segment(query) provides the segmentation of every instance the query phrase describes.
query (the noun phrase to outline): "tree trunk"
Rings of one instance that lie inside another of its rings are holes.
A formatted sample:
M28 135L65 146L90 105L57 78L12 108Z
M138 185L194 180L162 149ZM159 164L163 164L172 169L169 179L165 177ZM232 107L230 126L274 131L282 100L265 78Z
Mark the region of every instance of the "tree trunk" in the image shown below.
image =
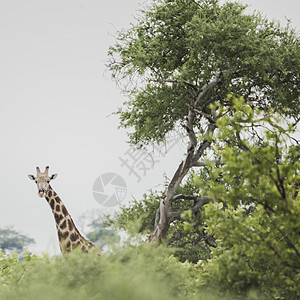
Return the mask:
M213 110L210 115L203 113L197 107L199 100L203 98L204 95L222 81L222 74L220 71L216 77L207 84L204 85L195 99L191 100L187 117L185 126L189 140L186 157L184 161L180 163L171 181L168 186L166 191L160 202L159 213L159 222L157 222L153 231L148 238L148 242L157 242L159 245L167 234L170 224L175 220L174 215L180 216L181 213L173 212L172 207L172 202L175 195L176 191L184 178L192 167L198 167L203 165L198 161L203 155L205 150L210 146L212 134L216 128L215 115ZM202 142L200 144L194 130L195 114L196 112L203 115L209 123Z
M208 148L211 143L208 139L205 139L198 147L196 150L194 146L189 148L186 157L185 161L180 164L171 181L168 186L166 191L160 202L159 213L159 222L155 227L153 231L148 238L148 241L161 243L162 240L166 235L171 224L174 220L174 212L172 209L172 202L174 198L176 191L184 178L192 167L201 165L198 160L203 155L204 151ZM206 134L207 136L214 131L216 127L215 124L209 124Z

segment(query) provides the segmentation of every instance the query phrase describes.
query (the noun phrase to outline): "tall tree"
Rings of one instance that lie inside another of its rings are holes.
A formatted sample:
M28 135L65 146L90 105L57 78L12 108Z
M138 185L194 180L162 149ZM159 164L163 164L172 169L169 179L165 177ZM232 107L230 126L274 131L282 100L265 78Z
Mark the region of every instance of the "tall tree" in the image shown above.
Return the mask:
M122 91L130 98L119 111L121 126L133 129L129 134L131 143L141 147L154 143L164 142L171 131L183 131L188 138L187 151L184 160L180 163L160 201L158 217L149 240L160 242L166 235L171 223L180 218L184 212L174 210L174 202L190 200L190 195L176 194L180 184L192 168L206 166L205 159L211 146L217 127L217 119L223 115L216 116L215 110L209 105L217 101L226 107L222 115L232 114L231 98L226 98L229 93L244 97L246 102L265 111L271 107L279 113L289 117L292 122L297 122L300 113L299 94L300 45L298 36L289 24L284 28L275 22L270 22L258 13L249 15L245 13L245 6L237 3L226 3L222 5L219 0L181 0L177 1L159 0L152 2L148 8L142 11L137 23L127 30L119 33L116 44L109 49L110 60L108 66L114 77L122 87ZM209 198L203 196L194 198L194 204L191 210L196 211L209 202ZM242 147L238 141L240 137L236 136L238 147ZM216 158L215 163L220 163Z
M165 239L166 244L177 247L174 255L184 262L189 261L197 264L201 284L225 294L229 292L238 293L244 300L251 291L266 296L266 299L299 299L300 293L299 275L300 267L300 224L299 220L300 210L300 142L295 138L296 128L290 126L271 109L266 113L244 103L243 99L234 99L230 98L233 103L231 116L223 115L227 107L216 105L216 116L222 115L217 121L216 142L212 146L223 162L217 166L213 162L191 175L177 191L188 196L185 201L176 201L177 195L174 197L173 208L181 212L181 219L171 224ZM142 233L153 225L159 195L151 192L140 201L134 201L128 206L122 208L110 222L126 230L131 228L133 222ZM202 209L196 211L192 205L199 195L207 195L211 201Z

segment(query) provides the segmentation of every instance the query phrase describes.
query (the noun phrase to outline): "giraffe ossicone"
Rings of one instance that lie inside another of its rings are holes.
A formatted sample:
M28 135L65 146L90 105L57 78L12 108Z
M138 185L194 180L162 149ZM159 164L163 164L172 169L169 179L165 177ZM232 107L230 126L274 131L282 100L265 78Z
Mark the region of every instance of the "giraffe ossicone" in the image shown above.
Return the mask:
M40 197L44 197L50 206L55 220L58 236L60 248L63 255L77 248L86 253L93 251L97 251L100 256L102 254L93 243L82 236L73 221L65 206L60 198L50 185L50 181L56 178L57 174L49 176L48 172L49 170L49 166L46 166L44 173L40 171L39 167L36 168L37 174L36 176L32 175L28 175L29 179L33 180L36 182L38 189L38 194Z

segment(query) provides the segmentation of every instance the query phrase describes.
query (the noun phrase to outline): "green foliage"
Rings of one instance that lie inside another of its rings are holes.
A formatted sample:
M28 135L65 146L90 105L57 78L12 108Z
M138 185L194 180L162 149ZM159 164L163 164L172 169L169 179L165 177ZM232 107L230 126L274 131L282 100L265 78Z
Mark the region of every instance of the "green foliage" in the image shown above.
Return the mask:
M14 230L9 228L5 228L7 229L0 229L0 247L4 252L8 251L12 252L16 252L20 254L24 251L24 247L35 243L34 239L28 237L22 234L21 234Z
M144 144L163 141L167 133L185 121L191 99L195 99L203 86L213 78L218 72L222 71L222 82L214 90L207 93L195 107L206 113L208 105L218 100L223 104L228 104L227 94L232 93L244 96L265 111L271 106L286 115L297 117L300 111L299 104L299 90L300 48L298 35L289 24L284 28L272 21L268 21L258 13L251 15L245 14L245 6L238 3L227 2L222 5L216 0L182 0L178 1L158 0L152 2L147 9L142 11L137 23L129 29L118 33L117 43L109 49L110 60L108 67L117 81L127 80L123 90L130 98L119 112L122 127L133 129L130 135L131 143Z
M205 242L206 235L202 217L200 211L193 213L189 208L193 206L195 200L185 200L179 199L173 202L172 207L174 211L183 211L181 219L173 222L167 234L166 243L176 249L174 255L182 262L188 261L196 264L199 260L207 260L210 256L210 250L208 246ZM176 194L191 195L199 195L199 189L193 182L195 173L192 172L188 177L184 183L180 186L176 192Z
M113 216L108 216L104 223L109 226L113 225L119 229L123 229L133 234L140 233L144 234L152 230L155 219L156 212L159 205L161 194L159 193L150 192L148 195L144 194L143 198L139 201L135 199L127 206L121 206L119 211Z
M260 111L244 103L243 99L233 99L234 107L232 117L225 116L221 117L218 122L219 133L217 137L216 153L221 157L224 164L218 168L211 169L211 180L204 182L195 177L195 183L201 191L217 201L209 204L205 210L205 217L209 232L214 234L218 244L217 249L213 250L211 259L202 265L202 273L206 284L220 290L233 291L240 293L244 293L253 289L260 291L271 299L298 299L300 295L300 224L299 220L300 212L300 196L299 192L300 180L300 150L299 145L293 145L291 136L296 129L279 118L273 113L264 114ZM226 202L228 207L225 211L219 210L222 206L218 201ZM220 114L225 108L220 106L219 110ZM252 137L249 136L249 127L252 131Z
M265 112L245 103L243 98L237 99L230 95L232 116L224 114L228 108L216 103L213 108L218 116L218 127L217 134L213 139L214 155L222 161L221 166L210 163L200 171L192 174L178 190L176 194L208 196L215 200L196 213L188 210L194 200L176 200L173 204L173 211L184 211L180 220L176 220L170 227L165 243L176 247L173 254L181 261L188 260L196 264L197 276L202 287L215 290L223 295L230 294L238 295L243 299L247 298L252 299L298 299L300 295L299 259L300 247L300 224L299 220L300 210L300 148L293 136L297 129L271 110ZM124 207L116 217L115 224L120 220L124 229L131 228L131 221L143 226L138 227L143 233L152 230L153 222L161 194L151 193L140 202L135 200L129 207ZM204 243L199 242L199 238L205 234L213 235L218 247L209 249Z
M200 286L195 267L187 263L181 264L163 247L156 248L149 245L133 246L99 258L92 255L73 253L66 258L60 257L42 257L26 255L24 261L19 261L16 256L5 256L0 253L0 299L17 299L28 300L37 299L41 300L52 299L116 299L129 300L142 299L202 299L213 300L220 299L217 294L207 292ZM235 297L228 297L228 299L238 299Z
M201 259L205 259L209 258L209 249L203 240L204 230L200 213L194 214L190 211L186 211L180 220L173 222L168 232L165 243L175 248L174 256L183 262L187 261L196 263ZM132 200L129 205L121 207L118 212L111 216L106 216L105 225L119 229L122 229L136 238L138 234L146 235L153 230L156 216L162 194L161 192L154 192L152 191L147 194L145 194L141 200ZM200 191L196 186L191 184L193 179L192 173L184 185L179 188L177 192L189 195L190 194L196 194ZM189 208L192 204L194 200L184 201L177 200L173 204L173 209L183 211Z

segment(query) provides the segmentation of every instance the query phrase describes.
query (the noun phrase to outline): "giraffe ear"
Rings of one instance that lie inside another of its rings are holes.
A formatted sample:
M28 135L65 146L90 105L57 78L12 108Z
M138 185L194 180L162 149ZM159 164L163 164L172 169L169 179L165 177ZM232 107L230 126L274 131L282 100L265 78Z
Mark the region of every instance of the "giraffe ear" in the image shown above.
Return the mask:
M52 180L56 178L57 176L57 174L54 174L50 176L50 180Z
M28 175L29 179L31 180L35 180L35 179L34 175Z

